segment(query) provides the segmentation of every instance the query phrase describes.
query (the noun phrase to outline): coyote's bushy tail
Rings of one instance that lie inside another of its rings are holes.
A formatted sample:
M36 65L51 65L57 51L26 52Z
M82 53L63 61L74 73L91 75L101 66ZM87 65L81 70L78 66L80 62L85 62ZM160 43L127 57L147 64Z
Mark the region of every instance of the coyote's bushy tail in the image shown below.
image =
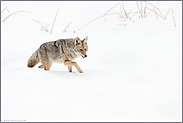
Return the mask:
M38 51L37 51L33 53L31 57L30 57L28 61L28 65L26 66L30 67L34 67L38 62L39 64L40 60L38 56Z

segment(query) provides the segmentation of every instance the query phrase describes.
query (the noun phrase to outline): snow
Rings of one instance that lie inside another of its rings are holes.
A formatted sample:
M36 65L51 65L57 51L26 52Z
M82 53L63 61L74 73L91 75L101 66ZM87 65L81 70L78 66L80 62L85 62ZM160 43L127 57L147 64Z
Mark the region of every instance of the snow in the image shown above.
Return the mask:
M18 11L29 11L32 13L18 13L9 17L8 19L1 23L1 117L2 121L52 122L98 122L96 121L105 122L181 122L182 118L182 52L182 5L181 1L169 2L163 1L159 1L159 5L156 1L149 2L160 8L161 11L165 16L169 8L173 9L176 25L174 26L171 9L166 20L161 18L157 19L156 15L152 11L147 18L139 18L137 14L132 20L126 19L122 19L117 15L109 15L94 21L79 30L86 23L98 17L103 15L111 8L120 1L102 1L98 2L94 1L75 1L70 2L52 1L43 2L27 1L18 2L12 1L3 1L1 4L1 11L9 4L8 8L11 13ZM45 71L37 68L39 64L32 68L27 68L27 62L32 53L37 50L42 43L64 38L74 38L78 36L82 39L88 36L88 47L87 58L80 57L75 60L82 69L84 73L79 73L73 66L73 72L69 73L67 67L62 64L54 63L49 71ZM58 8L59 12L53 30L52 34L41 29L40 25L33 20L38 20L50 25L47 29L50 31ZM125 1L124 5L127 12L131 11L138 11L135 1ZM68 33L62 33L65 28L72 21ZM119 6L111 10L109 13L119 12L120 8ZM2 20L9 14L8 11L4 11ZM126 24L126 26L122 25L117 24Z

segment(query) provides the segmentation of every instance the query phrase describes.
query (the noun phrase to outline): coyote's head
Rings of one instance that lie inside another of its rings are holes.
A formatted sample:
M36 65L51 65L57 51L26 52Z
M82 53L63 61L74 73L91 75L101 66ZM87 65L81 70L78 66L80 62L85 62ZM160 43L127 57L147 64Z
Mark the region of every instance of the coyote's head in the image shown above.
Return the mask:
M76 37L74 43L75 44L74 49L76 54L83 57L83 58L87 57L86 53L88 50L87 42L88 38L88 36L82 40L81 41L79 37Z

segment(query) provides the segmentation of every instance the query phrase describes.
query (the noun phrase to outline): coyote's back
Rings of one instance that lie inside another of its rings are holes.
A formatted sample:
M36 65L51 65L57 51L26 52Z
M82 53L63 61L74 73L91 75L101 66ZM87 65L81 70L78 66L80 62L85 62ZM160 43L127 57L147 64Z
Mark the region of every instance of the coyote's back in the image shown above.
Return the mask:
M39 68L44 68L44 70L49 70L53 62L62 63L64 63L64 65L68 66L69 72L72 72L72 66L75 66L80 73L82 73L83 72L76 62L71 61L80 56L82 56L83 58L87 57L86 53L88 50L87 39L88 41L88 36L82 40L79 40L81 39L77 37L73 39L60 39L56 41L53 41L45 43L40 46L37 51L35 51L29 59L28 62L28 67L34 67L37 63L41 62L42 65L39 66Z

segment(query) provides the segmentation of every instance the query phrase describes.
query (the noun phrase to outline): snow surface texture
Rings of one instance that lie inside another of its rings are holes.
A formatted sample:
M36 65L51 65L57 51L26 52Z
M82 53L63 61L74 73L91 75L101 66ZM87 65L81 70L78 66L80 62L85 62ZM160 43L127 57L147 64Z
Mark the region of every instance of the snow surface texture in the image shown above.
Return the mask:
M10 13L18 11L29 11L32 13L16 13L3 22L1 22L1 81L1 117L2 121L24 121L31 122L35 121L39 122L54 121L60 122L67 121L97 121L142 122L169 121L176 122L181 121L182 110L182 86L181 81L182 69L182 52L182 9L181 2L149 2L160 8L161 11L165 16L169 8L173 9L176 24L175 28L172 16L172 9L165 20L161 18L157 19L156 14L152 12L145 18L139 18L139 14L135 15L132 20L126 19L122 19L117 15L109 15L94 21L83 28L79 30L82 26L93 19L103 15L118 2L115 1L111 2L43 2L7 2L3 1L1 4L1 11L8 5L8 10L4 10L2 20ZM39 64L32 68L27 68L27 62L32 53L37 50L42 43L64 38L73 38L78 36L82 39L88 36L88 41L89 49L87 53L88 57L83 59L82 57L75 60L85 73L81 74L73 67L73 72L69 73L67 67L62 64L58 64L54 63L49 71L37 68ZM135 1L131 2L125 1L124 6L127 11L138 11ZM41 25L34 21L35 19L50 25L48 27L49 33L41 29ZM58 8L59 10L52 33L50 31ZM120 12L119 5L113 9L108 13ZM62 33L65 27L72 21L66 33ZM149 4L148 7L153 9ZM145 4L143 1L143 8Z

